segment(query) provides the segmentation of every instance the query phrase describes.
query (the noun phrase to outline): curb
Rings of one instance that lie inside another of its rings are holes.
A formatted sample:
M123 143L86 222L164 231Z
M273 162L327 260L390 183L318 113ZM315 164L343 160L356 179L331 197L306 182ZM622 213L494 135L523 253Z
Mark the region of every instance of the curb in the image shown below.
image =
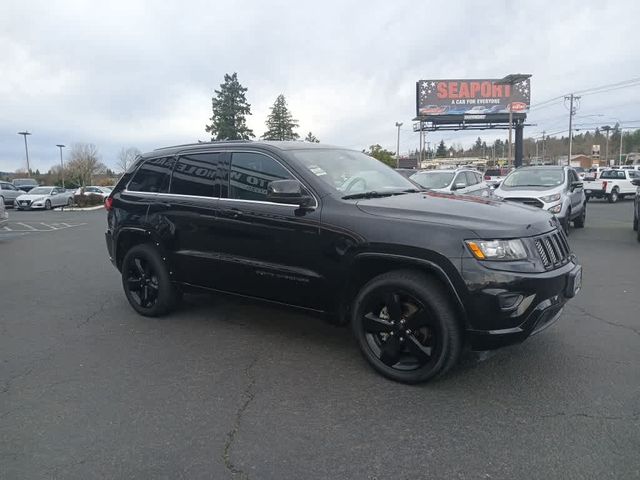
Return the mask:
M58 207L54 208L54 210L61 211L89 211L102 209L105 207L102 205L98 205L98 206L79 208L81 207Z

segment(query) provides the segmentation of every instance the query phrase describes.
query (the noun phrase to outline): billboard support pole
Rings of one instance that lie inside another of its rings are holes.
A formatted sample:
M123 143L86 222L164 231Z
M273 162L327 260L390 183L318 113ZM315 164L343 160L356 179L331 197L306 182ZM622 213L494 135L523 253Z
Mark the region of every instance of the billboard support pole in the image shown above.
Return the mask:
M523 122L517 122L515 129L515 153L514 166L517 168L521 167L523 163Z

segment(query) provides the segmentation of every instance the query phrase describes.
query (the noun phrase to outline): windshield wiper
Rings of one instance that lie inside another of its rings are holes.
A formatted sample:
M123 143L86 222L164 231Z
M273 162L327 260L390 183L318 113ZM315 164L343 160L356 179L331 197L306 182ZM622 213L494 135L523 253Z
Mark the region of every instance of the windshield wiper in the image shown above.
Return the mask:
M340 197L343 199L355 199L378 198L397 195L400 195L408 193L418 193L420 190L416 188L410 188L410 189L391 191L385 191L381 192L377 191L371 191L356 193L347 195Z

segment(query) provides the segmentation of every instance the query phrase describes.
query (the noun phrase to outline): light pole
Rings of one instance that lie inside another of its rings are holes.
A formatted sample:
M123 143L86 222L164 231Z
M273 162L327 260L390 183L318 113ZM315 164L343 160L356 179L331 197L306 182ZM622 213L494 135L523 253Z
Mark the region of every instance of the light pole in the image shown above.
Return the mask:
M399 151L400 131L400 127L404 124L401 122L396 122L395 125L397 128L397 141L396 160L396 168L400 167L399 166Z
M64 183L64 169L63 160L62 149L66 146L63 144L59 144L55 145L60 149L60 153L61 173L61 180L63 190L65 188Z
M31 133L25 130L26 131L18 132L18 134L23 136L24 138L26 156L27 168L27 176L30 177L30 168L28 151L27 138L28 135L31 135Z
M494 82L495 85L510 85L509 94L509 153L508 164L512 164L512 137L513 119L512 96L512 92L514 85L524 81L528 79L533 75L530 74L509 74L501 79Z

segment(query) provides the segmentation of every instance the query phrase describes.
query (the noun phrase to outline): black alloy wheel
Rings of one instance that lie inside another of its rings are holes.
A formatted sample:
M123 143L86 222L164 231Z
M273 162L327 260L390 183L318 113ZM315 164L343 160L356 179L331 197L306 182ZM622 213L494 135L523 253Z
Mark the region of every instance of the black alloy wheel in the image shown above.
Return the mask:
M176 291L169 277L169 273L159 252L152 246L147 244L133 246L125 256L122 266L122 282L126 297L133 308L139 313L146 316L160 316L171 310L175 305L177 298Z
M449 370L457 361L461 347L460 329L446 294L436 281L417 272L403 270L380 275L365 285L354 302L352 327L363 354L375 369L390 379L406 383L417 383L426 381Z
M46 200L45 203L45 209L47 210L51 210L52 207L51 202L50 200Z

